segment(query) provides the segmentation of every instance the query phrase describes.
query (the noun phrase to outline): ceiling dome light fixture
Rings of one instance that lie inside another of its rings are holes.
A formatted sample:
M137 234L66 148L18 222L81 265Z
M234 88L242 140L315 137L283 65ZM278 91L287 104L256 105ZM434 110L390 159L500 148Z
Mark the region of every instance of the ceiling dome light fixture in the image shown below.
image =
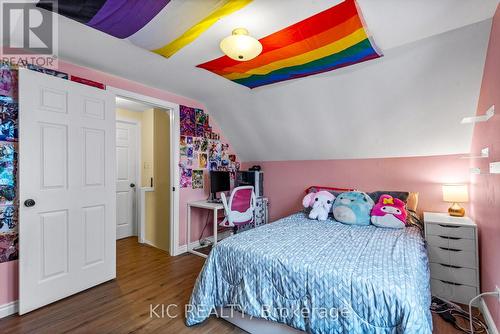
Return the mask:
M244 28L237 28L232 31L232 35L225 38L221 41L220 46L221 50L229 57L235 60L240 61L247 61L252 59L258 56L262 51L262 44L258 40L253 37L249 36L248 30Z

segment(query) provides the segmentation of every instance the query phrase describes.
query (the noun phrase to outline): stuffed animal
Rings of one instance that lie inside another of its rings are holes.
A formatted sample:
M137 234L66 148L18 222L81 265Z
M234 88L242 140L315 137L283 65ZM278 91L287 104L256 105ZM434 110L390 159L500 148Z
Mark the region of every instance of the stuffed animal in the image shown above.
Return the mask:
M380 197L378 202L373 208L371 214L371 220L372 224L378 227L399 228L404 228L406 224L407 213L405 209L405 204L402 200L398 199L386 194L385 194Z
M310 193L304 197L303 201L303 205L305 208L312 207L312 209L309 214L309 219L317 219L321 221L327 220L330 211L332 206L335 199L334 195L327 191L321 191L314 193Z
M351 191L353 192L345 192L339 195L335 201L332 209L335 220L336 220L342 223L356 225L361 225L365 226L370 225L370 212L373 207L374 203L372 199L367 194L363 192Z

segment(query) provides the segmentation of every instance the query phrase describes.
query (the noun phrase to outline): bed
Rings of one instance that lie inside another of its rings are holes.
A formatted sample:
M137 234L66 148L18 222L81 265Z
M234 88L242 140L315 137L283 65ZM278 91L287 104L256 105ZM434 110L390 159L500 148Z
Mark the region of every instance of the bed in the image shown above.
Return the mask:
M190 326L200 323L221 308L238 311L248 318L260 318L289 326L294 329L311 333L432 333L428 258L420 228L392 229L344 225L331 219L323 222L308 219L304 213L299 212L270 224L228 238L217 244L210 254L196 282L186 314L186 324Z

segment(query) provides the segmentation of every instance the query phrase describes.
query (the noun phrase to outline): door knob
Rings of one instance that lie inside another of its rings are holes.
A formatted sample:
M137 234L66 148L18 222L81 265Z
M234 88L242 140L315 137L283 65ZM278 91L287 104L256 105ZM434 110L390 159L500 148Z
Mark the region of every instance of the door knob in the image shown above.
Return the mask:
M35 206L36 202L32 199L28 199L24 201L24 205L27 207L31 207Z
M132 182L130 185L131 188L134 188L135 186L134 182L133 184Z

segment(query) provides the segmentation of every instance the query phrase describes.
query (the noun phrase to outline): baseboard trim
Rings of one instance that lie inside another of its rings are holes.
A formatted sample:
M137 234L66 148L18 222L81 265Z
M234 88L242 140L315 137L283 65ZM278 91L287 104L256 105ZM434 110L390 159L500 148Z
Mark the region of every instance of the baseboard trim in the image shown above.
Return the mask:
M181 245L183 246L178 246L176 249L174 256L180 255L186 253L187 251L187 245Z
M499 334L498 330L489 310L485 301L482 297L480 303L480 309L485 320L486 324L488 327L488 333L491 334Z
M183 254L187 252L187 244L179 246L176 249L176 254L174 255L179 255ZM218 239L219 241L231 235L231 231L224 231L226 232L218 233ZM195 241L190 243L190 248L196 248L201 246L199 239ZM211 237L202 238L208 240L213 243L213 236L209 236Z
M0 305L0 319L11 315L14 314L18 313L18 302L17 300L3 305Z
M155 244L150 241L146 239L144 239L143 238L142 243L153 247L158 248Z

